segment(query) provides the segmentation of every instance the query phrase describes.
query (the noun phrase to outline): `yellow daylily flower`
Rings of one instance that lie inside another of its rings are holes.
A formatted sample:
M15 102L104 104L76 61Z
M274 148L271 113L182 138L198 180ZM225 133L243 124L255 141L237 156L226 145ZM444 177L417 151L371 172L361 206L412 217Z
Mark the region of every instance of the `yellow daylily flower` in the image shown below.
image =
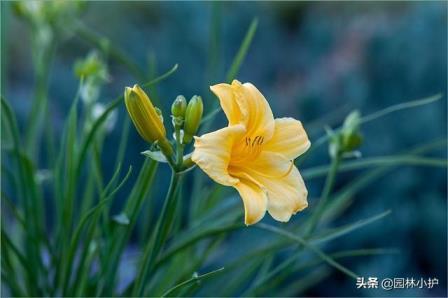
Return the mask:
M285 222L289 220L291 216L307 207L307 190L298 169L294 165L293 160L307 150L310 146L310 142L300 121L290 118L280 118L274 119L271 109L265 98L257 88L250 83L242 84L235 79L231 84L222 83L210 87L211 91L219 98L221 106L229 122L228 126L219 130L195 138L194 151L191 159L208 175L216 182L226 186L232 186L238 191L243 201L245 210L245 222L248 226L261 220L267 210L274 219Z

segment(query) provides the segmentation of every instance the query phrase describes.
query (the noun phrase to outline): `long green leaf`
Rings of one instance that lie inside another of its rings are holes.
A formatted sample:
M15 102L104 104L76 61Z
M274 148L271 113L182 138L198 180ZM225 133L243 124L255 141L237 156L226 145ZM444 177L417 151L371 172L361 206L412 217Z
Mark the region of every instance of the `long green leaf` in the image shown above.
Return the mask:
M361 123L366 123L375 120L392 113L429 104L436 102L442 98L442 94L440 93L431 96L416 100L402 103L395 105L390 106L361 118ZM313 141L311 148L296 161L301 162L308 156L318 148L325 144L329 139L329 134L325 134L315 141Z
M381 213L371 217L340 227L333 229L322 234L316 236L311 238L311 243L316 244L323 242L329 241L347 234L353 231L375 222L389 215L392 211L388 210Z
M246 56L250 47L258 25L258 19L254 18L251 23L247 31L238 51L233 60L231 66L228 71L226 77L226 82L231 83L235 79ZM221 107L217 107L210 113L203 117L201 123L206 123L212 119L221 111Z
M379 214L357 222L341 227L332 230L325 233L325 234L314 237L309 240L309 243L316 244L329 241L337 238L375 222L381 219L390 214L390 210L388 210ZM274 270L272 270L261 278L254 284L254 288L252 290L256 291L257 289L268 281L277 276L281 272L292 265L301 254L303 251L299 250L280 264L276 266Z
M42 212L41 206L38 202L36 186L34 178L34 174L32 165L21 149L18 125L14 113L4 97L1 96L2 113L5 115L5 119L8 124L13 141L13 151L18 167L19 179L21 188L17 189L18 194L18 198L21 198L19 207L23 207L27 225L25 232L26 238L26 257L30 267L29 281L28 285L29 295L39 295L38 281L39 271L43 266L40 259L38 241L34 241L36 236L41 237L43 235L39 229L41 222L38 222L39 217L38 212Z
M133 296L141 296L145 289L146 278L150 272L154 269L155 263L162 248L172 228L173 221L177 203L176 196L177 190L181 183L182 175L174 172L172 172L170 184L164 203L151 238L145 247L143 256L138 271L133 290Z
M165 292L162 296L163 297L169 297L173 293L181 288L199 281L209 278L225 269L223 268L221 268L204 274L202 275L193 275L193 277L173 287Z
M90 263L88 257L90 250L90 245L93 239L95 232L97 228L97 223L103 208L106 206L107 201L111 201L115 194L119 191L129 178L132 171L132 167L130 167L127 173L118 185L108 194L104 196L100 199L100 203L105 202L100 206L95 211L89 227L86 232L87 237L84 239L82 252L78 262L78 267L74 281L71 291L72 294L77 293L82 293L84 289L79 287L81 284L85 284L85 280L89 277L81 275L89 273ZM105 189L103 193L107 193L108 189L112 187L115 183L115 177L112 178L108 185ZM118 166L117 174L121 166Z
M417 100L402 103L391 106L384 109L368 115L363 117L362 116L361 123L365 123L378 119L394 112L412 108L430 104L437 101L441 99L443 95L442 93L439 93L432 96Z
M98 219L96 215L100 214L100 212L107 202L109 202L113 194L114 194L122 187L129 177L132 171L132 167L130 167L127 173L118 186L109 194L107 192L113 184L117 178L121 167L118 167L110 181L108 185L101 196L99 203L83 216L80 221L71 239L70 244L68 251L67 260L63 271L61 280L62 282L63 293L67 295L68 284L72 270L74 257L78 247L79 238L84 227L87 223L92 217L94 218L93 222L96 222ZM91 229L95 228L95 225L91 224ZM87 245L91 241L87 241L83 244ZM87 251L86 247L84 247L84 251ZM82 258L80 263L82 266Z
M185 233L187 237L183 238L179 238L182 240L178 240L158 259L157 266L159 266L165 262L177 253L190 246L200 240L213 236L226 233L232 231L242 228L245 225L241 224L231 224L218 227L214 227L207 229L201 230L196 233L190 231Z
M359 276L352 271L335 261L333 259L318 248L311 244L300 236L296 235L284 230L265 224L261 223L254 226L254 227L272 232L273 233L277 234L295 241L300 244L314 253L325 262L329 265L333 267L343 273L355 279Z
M448 167L448 160L444 159L432 158L428 158L416 156L408 155L397 155L395 156L386 156L366 158L350 161L344 163L340 166L339 171L342 172L356 170L374 166L391 166L404 165L419 166L442 167ZM323 176L328 172L329 166L325 165L302 170L302 174L305 179L310 179L317 178Z
M241 45L234 59L228 72L227 71L226 79L227 83L231 83L232 80L236 77L243 62L246 56L253 39L254 36L258 25L258 19L254 18L251 23L248 29Z
M117 226L110 239L102 261L101 276L97 290L97 295L111 296L113 289L110 285L114 284L115 277L117 272L120 258L126 243L135 224L139 213L143 205L144 200L147 196L149 190L153 182L157 168L157 163L149 159L146 159L141 169L138 177L131 192L128 197L124 208L124 212L129 219L129 224L125 226Z

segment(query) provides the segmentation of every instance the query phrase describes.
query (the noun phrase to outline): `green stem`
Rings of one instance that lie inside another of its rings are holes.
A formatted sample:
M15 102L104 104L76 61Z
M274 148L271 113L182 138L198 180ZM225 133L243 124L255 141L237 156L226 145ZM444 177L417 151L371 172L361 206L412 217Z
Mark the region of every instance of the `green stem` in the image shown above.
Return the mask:
M34 96L27 125L26 144L26 149L29 156L38 163L40 147L40 141L43 127L48 118L48 83L50 68L52 57L52 44L48 44L42 47L35 39L32 42L35 84ZM47 140L48 142L50 136L46 133Z
M143 296L145 282L149 273L151 272L154 267L156 258L157 258L162 247L169 234L174 219L176 200L176 191L180 184L181 178L181 174L177 173L173 171L169 188L160 216L158 219L154 232L151 239L145 249L143 259L137 275L136 281L133 289L132 296Z
M177 169L181 169L183 162L183 157L184 147L181 142L180 137L181 137L180 132L180 127L176 127L175 129L176 139L176 161L176 165Z
M332 159L329 171L326 179L325 184L321 197L317 206L314 212L311 217L309 227L305 234L305 239L308 239L314 231L317 226L319 220L323 213L334 184L335 179L339 166L341 158L339 154Z

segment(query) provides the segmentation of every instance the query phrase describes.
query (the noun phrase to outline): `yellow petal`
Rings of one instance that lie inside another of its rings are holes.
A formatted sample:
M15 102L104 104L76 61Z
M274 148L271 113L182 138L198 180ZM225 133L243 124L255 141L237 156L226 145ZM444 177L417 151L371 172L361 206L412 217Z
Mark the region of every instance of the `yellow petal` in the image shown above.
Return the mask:
M244 204L245 214L245 224L250 225L255 223L259 221L264 217L267 207L267 199L266 192L258 185L249 179L240 179L240 182L234 186L239 193L242 199Z
M308 206L307 199L307 195L308 193L303 180L298 170L294 165L288 174L279 178L274 178L263 175L251 173L250 176L266 189L268 197L268 211L273 218L279 221L285 222L289 221L290 217L294 214L304 209Z
M275 152L283 154L287 158L292 160L307 151L311 144L301 122L292 118L276 118L275 121L275 128L273 136L268 142L264 145L263 150Z
M228 169L232 176L239 177L243 175L243 173L247 174L252 177L258 176L262 176L268 178L273 178L278 179L287 176L293 168L293 163L281 154L273 152L262 151L254 161L234 163L232 159Z
M217 96L220 101L220 104L229 122L229 125L233 125L238 124L241 120L241 113L239 107L236 103L233 90L230 84L222 83L210 87L211 91Z
M232 87L236 101L240 109L244 122L246 126L247 134L252 137L263 136L266 141L270 139L274 132L275 123L271 109L266 99L256 87L250 83L246 83L242 84L235 79L232 83Z
M215 131L211 133L205 134L200 137L195 137L195 141L194 145L195 149L192 156L192 160L209 176L218 183L228 186L236 184L239 180L230 176L227 169L229 164L232 149L234 142L240 139L245 134L245 129L243 125L234 125Z

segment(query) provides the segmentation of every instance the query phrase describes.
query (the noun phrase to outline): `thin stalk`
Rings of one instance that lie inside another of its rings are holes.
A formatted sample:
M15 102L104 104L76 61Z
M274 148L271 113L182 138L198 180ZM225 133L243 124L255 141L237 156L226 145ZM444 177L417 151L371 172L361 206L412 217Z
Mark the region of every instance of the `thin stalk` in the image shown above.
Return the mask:
M181 174L177 173L173 171L169 188L160 216L158 219L154 232L151 239L145 249L143 258L139 269L134 287L131 296L141 296L144 291L144 286L148 275L152 270L154 268L155 262L164 243L167 238L171 228L174 218L176 199L176 193L181 181Z
M308 229L305 233L304 238L308 239L314 231L317 226L318 222L324 211L326 205L334 184L336 175L339 167L341 157L338 153L336 156L332 158L330 168L327 176L322 194L317 206L313 213L311 217L310 222Z
M175 130L176 142L176 148L177 146L176 155L176 165L177 169L181 169L183 161L183 158L184 146L181 142L180 137L181 139L180 128L176 128Z

